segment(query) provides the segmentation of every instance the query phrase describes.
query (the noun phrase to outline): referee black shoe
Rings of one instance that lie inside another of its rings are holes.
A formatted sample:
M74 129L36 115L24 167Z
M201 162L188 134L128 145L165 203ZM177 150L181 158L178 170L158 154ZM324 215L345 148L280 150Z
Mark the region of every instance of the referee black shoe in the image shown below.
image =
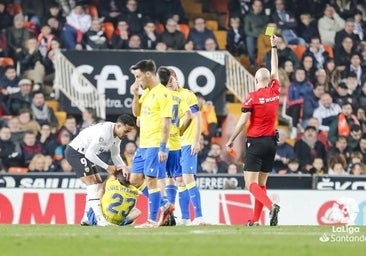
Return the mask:
M278 222L278 214L280 210L280 206L276 204L273 204L273 207L269 214L270 222L270 226L277 226Z

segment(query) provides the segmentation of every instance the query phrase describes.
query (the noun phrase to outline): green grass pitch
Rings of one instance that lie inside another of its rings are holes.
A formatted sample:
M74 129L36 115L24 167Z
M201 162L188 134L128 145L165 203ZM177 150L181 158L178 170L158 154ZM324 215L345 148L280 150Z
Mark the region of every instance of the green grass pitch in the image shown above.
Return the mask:
M163 256L167 255L176 256L185 255L189 256L240 255L257 256L268 255L272 256L303 255L329 255L333 256L340 255L365 255L366 243L366 227L356 227L356 232L335 232L331 226L279 226L275 227L263 226L256 227L238 226L221 226L217 225L193 227L163 227L155 229L136 229L132 226L128 227L83 227L76 225L0 225L0 256L7 256L50 256L97 255L152 256L156 255ZM325 234L330 240L326 242L322 242L318 239ZM363 239L363 243L354 239Z

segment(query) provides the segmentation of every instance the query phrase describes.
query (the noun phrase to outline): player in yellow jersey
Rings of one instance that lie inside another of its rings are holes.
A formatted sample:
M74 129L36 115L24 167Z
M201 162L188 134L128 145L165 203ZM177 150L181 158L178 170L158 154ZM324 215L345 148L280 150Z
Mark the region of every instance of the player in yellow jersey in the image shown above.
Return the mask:
M195 176L197 173L197 155L200 150L200 146L199 142L201 131L201 115L196 95L190 90L179 86L176 73L173 69L169 69L171 76L167 88L168 88L179 93L181 98L185 100L191 111L192 117L191 121L186 128L182 127L183 133L181 139L181 172L175 173L175 180L178 187L179 199L180 209L181 207L182 219L181 224L186 225L206 225L203 219L201 204L200 192L199 191L195 181ZM194 219L192 223L190 222L189 207L190 201L194 208ZM167 191L168 195L170 190L168 187ZM183 123L183 126L187 125Z
M192 118L191 112L189 107L186 102L178 92L179 91L171 90L170 91L173 97L173 114L171 124L170 132L170 136L168 142L168 146L169 150L168 157L166 165L166 171L168 179L168 184L165 183L165 179L159 179L159 185L161 189L163 198L162 205L164 205L167 201L175 205L175 199L177 191L177 187L175 185L174 178L177 176L181 176L182 171L181 170L180 162L181 156L181 136L190 123ZM171 77L171 73L169 68L163 66L159 68L157 73L161 83L169 88ZM169 216L166 216L164 223L169 219Z
M116 225L122 226L130 224L138 217L140 216L141 212L139 209L135 208L136 201L139 195L139 190L128 182L121 171L118 171L115 175L111 175L105 180L103 188L101 194L101 207L104 218L110 223ZM91 224L97 225L97 222L94 213L91 208L88 213L88 219Z
M131 183L137 187L142 186L146 178L147 189L142 192L148 197L149 205L148 222L135 227L152 228L160 225L157 221L161 198L160 188L158 186L158 178L165 178L167 173L160 171L165 164L168 156L168 149L167 144L169 136L172 116L173 100L170 92L166 87L161 84L156 76L156 63L152 60L142 60L130 67L135 77L135 83L130 87L133 93L132 110L134 116L139 117L140 127L140 144L133 161L131 169ZM169 215L174 211L174 206L170 204L164 210L164 216ZM139 87L144 90L143 95L139 96Z

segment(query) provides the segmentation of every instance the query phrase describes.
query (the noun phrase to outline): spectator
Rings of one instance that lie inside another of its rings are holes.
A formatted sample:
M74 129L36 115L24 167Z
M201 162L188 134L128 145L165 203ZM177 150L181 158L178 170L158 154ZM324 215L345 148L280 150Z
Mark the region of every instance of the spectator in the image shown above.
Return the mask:
M332 94L333 102L341 106L346 103L352 103L352 95L349 94L348 91L349 93L348 87L346 83L342 81L343 82L340 82L337 88Z
M65 158L65 151L66 147L71 141L70 134L66 131L65 131L60 134L60 143L55 149L53 157L54 162L55 162L57 166L61 160Z
M296 34L297 25L297 21L293 13L287 10L286 9L284 0L276 0L275 3L275 9L271 16L272 21L277 24L277 28L281 29L281 34L287 44L298 44L305 45L306 43L304 39L300 37Z
M194 20L194 26L190 31L189 35L188 36L188 41L191 40L193 41L195 50L204 50L204 45L207 38L213 38L215 41L217 46L218 45L217 40L212 30L206 28L205 21L206 20L202 17L196 17Z
M365 81L366 77L366 67L362 65L361 64L362 57L360 53L358 52L353 52L352 54L351 52L349 64L346 65L344 72L344 76L347 77L352 73L354 73L356 78L356 85L361 85L362 82Z
M138 8L138 2L135 0L127 0L126 3L126 8L122 10L122 11L121 15L122 19L126 20L131 32L131 34L140 34L143 30L143 16L140 12Z
M19 125L20 129L24 131L24 132L28 131L32 131L33 133L37 135L40 130L40 126L37 121L33 120L32 112L31 109L27 108L26 108L19 110L18 120L19 118Z
M346 21L343 29L336 32L335 37L335 47L341 45L342 42L345 37L348 37L352 39L354 47L355 46L357 46L359 44L360 40L358 36L358 35L353 32L355 27L354 20L352 19L347 19Z
M352 164L350 170L350 174L353 175L366 175L366 166L362 163L355 163L357 164Z
M356 150L357 151L361 153L362 155L362 163L366 164L366 134L364 133L361 138L358 146Z
M324 10L324 15L318 21L318 30L323 44L328 44L334 47L335 43L335 38L336 32L341 31L345 24L345 22L339 15L335 10L333 6L329 5L327 5Z
M19 76L17 75L15 66L6 66L4 72L4 76L0 78L0 90L1 88L3 94L7 95L16 93L20 91L20 89L18 85L20 80Z
M61 43L59 39L55 38L51 41L51 48L47 53L46 57L44 58L43 63L45 67L46 75L44 79L44 84L43 89L45 93L45 97L47 98L48 97L52 98L53 90L53 85L55 77L55 65L57 57L61 50Z
M336 141L339 136L344 136L348 137L350 134L350 127L354 124L359 124L359 122L356 115L353 114L353 112L351 103L345 102L342 106L342 110L341 112L336 119L331 122L328 135L329 142L330 141L334 146Z
M358 147L360 140L362 136L362 132L361 127L360 125L355 124L351 126L350 131L350 135L347 140L348 147L350 152L355 152Z
M316 61L315 65L319 70L319 68L323 68L325 62L329 57L329 53L326 51L321 43L320 38L317 36L311 38L309 43L310 43L303 55L304 56L308 55L312 56L315 60Z
M13 20L13 26L8 28L6 34L7 43L9 50L9 54L15 61L16 62L21 60L22 58L22 54L21 56L24 46L24 42L25 42L30 38L33 36L31 32L25 29L25 20L24 15L20 13L15 16Z
M190 41L186 41L185 45L184 50L189 51L193 51L194 49L194 44L192 40L188 40Z
M7 7L7 5L6 1L0 1L0 29L1 31L8 28L12 26L13 22L13 18L9 13L6 7Z
M29 164L28 169L30 170L27 172L49 172L52 162L53 161L49 159L49 156L47 156L40 154L35 154Z
M155 50L160 51L167 51L168 49L168 48L165 42L157 42L155 49Z
M324 62L324 68L326 72L326 77L327 85L329 82L332 86L326 89L327 92L333 94L336 89L337 88L339 83L341 80L341 71L337 70L334 59L332 58L330 58Z
M327 158L330 159L330 157L339 155L343 157L348 162L349 162L350 156L350 151L348 147L348 144L347 137L343 136L339 136L336 141L334 145L331 147L327 153Z
M20 123L18 118L16 117L18 116L14 116L8 120L8 124L11 134L11 141L12 141L16 144L20 145L23 141L24 133L25 132L20 129Z
M305 71L305 74L308 81L312 84L316 83L315 82L316 78L315 74L317 69L316 65L316 61L314 57L312 55L308 55L304 54L301 61L302 66Z
M145 49L153 50L156 48L157 40L158 36L156 32L156 28L154 23L152 20L148 19L145 22L141 36L142 48Z
M317 25L317 19L313 19L312 15L308 13L304 13L300 15L300 19L301 23L299 25L297 30L297 34L302 38L304 39L307 44L310 44L312 38L317 37L318 37L320 41Z
M356 112L357 118L359 121L361 128L361 130L363 134L366 133L366 116L365 109L361 108L357 108L359 109L356 109Z
M22 53L22 59L20 60L21 74L26 78L31 80L35 83L33 84L38 84L38 86L43 85L45 74L45 68L43 62L43 58L41 53L39 50L39 46L38 42L36 38L29 38L26 42L25 44L26 46Z
M201 173L210 174L212 175L220 173L226 173L226 169L223 169L218 166L215 156L207 155L206 159L204 161L198 169L198 172Z
M33 84L31 80L27 79L23 79L19 81L18 86L20 87L20 91L11 95L9 105L9 111L11 115L17 115L19 114L19 110L23 108L30 108L31 104L32 94L32 86Z
M240 56L244 54L245 54L246 50L247 50L245 46L245 36L242 24L240 24L240 19L237 17L234 17L230 18L230 27L227 33L227 39L226 37L227 42L226 49L234 56ZM253 54L254 58L254 62L252 63L255 63L256 51L256 44L252 47L254 47L254 52Z
M366 109L366 79L361 86L361 89L359 94L355 95L353 95L352 103L353 107L353 109L357 110L358 108L362 108Z
M216 143L211 143L209 153L208 151L208 155L209 155L215 158L217 163L218 169L223 170L227 170L228 166L226 162L223 160L222 155L222 148L220 144Z
M132 34L129 39L128 44L128 49L137 50L137 49L141 49L141 39L139 35L137 34Z
M93 50L108 49L109 45L107 37L105 33L102 28L102 24L99 18L94 18L91 23L91 25L88 31L84 33L83 38L83 47L87 50Z
M329 165L328 174L331 175L347 175L348 173L346 172L347 164L347 163L343 156L337 155L335 156L333 156L328 159L328 167Z
M317 157L313 159L312 167L309 171L310 174L314 175L314 174L318 175L322 175L327 174L328 171L324 164L323 158Z
M60 23L64 23L65 21L65 17L63 17L63 13L61 9L59 4L56 2L51 1L50 5L49 5L44 18L43 20L43 24L47 24L48 19L52 17L59 21Z
M282 170L279 174L302 174L303 172L301 171L300 164L298 159L294 158L295 159L290 159L289 161L286 169L284 173Z
M286 114L292 117L292 125L291 138L296 138L297 134L297 127L300 122L301 117L303 109L304 99L307 94L310 94L313 88L311 84L306 80L305 71L303 68L297 68L295 72L295 78L294 82L290 83L287 93L287 105Z
M341 112L341 108L338 104L333 102L331 95L327 93L324 93L320 98L319 106L314 110L313 117L317 119L318 120L320 125L319 128L320 131L327 135L329 131L330 125L337 117L340 112Z
M363 15L361 10L357 10L354 15L354 28L353 33L357 35L358 36L360 41L363 41L365 38L365 31L366 25L362 17L362 15Z
M266 26L269 21L269 17L263 13L263 3L259 0L254 0L252 6L252 10L248 14L244 16L244 33L246 37L245 39L249 57L250 65L254 66L256 62L256 49L258 36L262 33Z
M61 7L62 13L65 15L63 16L68 16L72 11L73 9L76 5L77 4L83 5L84 4L82 0L56 0L56 1L59 5Z
M78 134L79 134L80 130L77 126L77 122L75 117L72 115L68 115L66 118L64 125L60 128L57 134L57 140L60 144L61 142L61 137L64 132L70 133L69 134L72 141Z
M21 166L21 150L19 144L18 144L11 140L11 131L9 127L8 126L4 126L0 128L0 163L2 167L1 169L7 171L9 167Z
M44 123L57 123L58 125L58 120L55 115L53 109L48 106L45 101L45 96L43 92L39 90L33 93L33 97L31 107L35 120L41 125Z
M126 164L126 165L130 167L132 164L133 158L136 152L137 146L135 142L133 141L127 141L129 142L125 143L124 148L121 149L122 154L121 156L124 161Z
M320 130L319 128L320 126L319 121L317 118L313 117L308 120L308 125L306 126L312 126L316 128L317 132L317 140L321 142L322 142L325 147L326 150L330 150L328 149L332 146L331 145L327 137L327 134L329 133ZM301 129L298 134L297 140L301 139L303 135L304 131L304 129Z
M214 51L218 50L218 47L214 39L211 38L207 38L205 41L205 49L203 50L210 51Z
M319 108L319 103L321 96L325 93L324 86L320 84L315 84L311 93L305 95L304 100L302 116L302 121L301 125L302 127L306 127L308 123L308 120L313 116L315 109Z
M21 144L22 156L22 167L28 167L29 164L33 157L37 154L41 154L42 150L42 146L36 140L36 135L31 131L26 131L24 134L23 143Z
M280 174L286 172L287 168L288 168L288 164L290 160L296 158L295 152L294 151L294 147L288 143L286 141L288 137L288 132L282 129L278 129L279 136L279 140L277 144L276 154L275 156L273 168L273 172L276 173Z
M164 42L169 50L183 50L186 40L184 34L180 31L178 29L178 25L176 21L174 19L170 18L171 19L168 19L165 26L165 30L159 35L159 41L160 41Z
M46 57L48 51L51 50L51 43L55 36L56 35L52 34L52 30L50 26L47 24L46 24L42 26L41 31L37 38L38 42L38 48L43 58Z
M347 36L345 37L344 37L341 44L336 46L335 49L335 63L337 70L344 71L346 67L346 66L350 61L350 59L354 49L354 45L352 40L353 39Z
M70 13L66 17L66 22L75 29L79 31L83 34L87 32L90 28L92 21L92 19L90 15L86 13L83 3L81 1L77 1L76 0L75 5Z
M43 123L41 126L41 128L39 133L37 136L37 142L41 144L42 148L42 154L51 156L53 159L53 157L55 150L55 149L58 145L58 143L55 134L52 134L51 131L51 127L49 123Z
M309 172L312 167L312 162L313 164L314 158L318 157L323 159L324 162L326 162L326 153L325 149L324 144L317 139L317 131L315 127L311 126L306 126L303 137L299 140L295 142L294 149L296 156L300 163L301 170L305 172Z
M124 20L120 19L117 24L117 28L113 31L111 42L112 40L112 48L115 49L127 49L128 47L128 43L130 35L130 32L128 24L126 20Z
M325 70L323 69L317 69L317 71L315 73L315 82L314 86L316 85L320 85L324 87L324 91L327 92L331 91L330 90L329 88L333 88L333 86L327 79L327 74Z

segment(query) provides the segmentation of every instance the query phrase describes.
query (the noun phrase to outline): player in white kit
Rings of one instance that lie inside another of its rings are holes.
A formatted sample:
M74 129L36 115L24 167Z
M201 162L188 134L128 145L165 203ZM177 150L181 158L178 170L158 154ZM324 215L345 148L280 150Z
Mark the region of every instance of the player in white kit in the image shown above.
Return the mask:
M65 153L66 158L76 174L86 186L87 191L85 209L81 224L82 225L89 225L87 214L90 208L94 211L98 226L103 226L110 225L103 216L100 205L99 191L102 184L102 180L100 175L96 169L96 165L106 170L108 173L113 175L117 170L122 169L123 174L128 178L129 174L129 169L121 158L120 147L121 139L135 127L135 120L131 115L125 114L120 115L115 123L109 122L99 123L84 129L72 140L66 148ZM107 152L108 150L111 154L111 158L114 165L109 165L100 159L98 155L103 152Z

